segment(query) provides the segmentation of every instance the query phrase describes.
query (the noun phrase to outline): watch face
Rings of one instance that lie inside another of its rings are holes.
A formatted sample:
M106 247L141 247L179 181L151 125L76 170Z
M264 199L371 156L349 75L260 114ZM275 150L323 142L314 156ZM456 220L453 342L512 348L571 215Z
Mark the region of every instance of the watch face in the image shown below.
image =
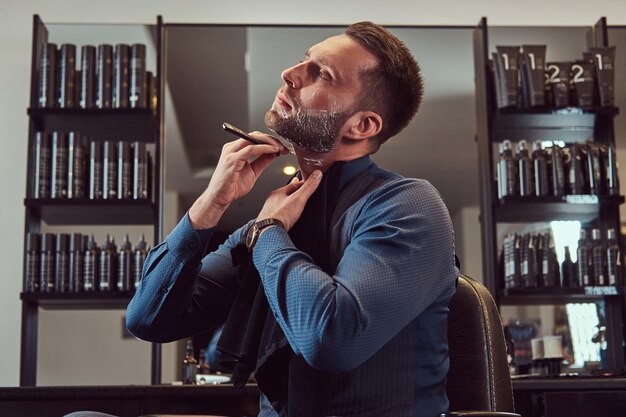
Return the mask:
M255 242L258 231L256 223L249 228L249 229L246 236L246 246L250 249L251 249L254 242Z

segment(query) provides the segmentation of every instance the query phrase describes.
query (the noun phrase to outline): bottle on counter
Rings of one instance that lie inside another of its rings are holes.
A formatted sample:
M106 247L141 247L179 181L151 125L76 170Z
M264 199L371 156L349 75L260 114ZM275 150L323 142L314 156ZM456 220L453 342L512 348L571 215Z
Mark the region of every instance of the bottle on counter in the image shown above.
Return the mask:
M193 342L190 338L186 343L186 347L185 356L182 363L182 372L183 384L196 384L197 362L195 358L194 351Z

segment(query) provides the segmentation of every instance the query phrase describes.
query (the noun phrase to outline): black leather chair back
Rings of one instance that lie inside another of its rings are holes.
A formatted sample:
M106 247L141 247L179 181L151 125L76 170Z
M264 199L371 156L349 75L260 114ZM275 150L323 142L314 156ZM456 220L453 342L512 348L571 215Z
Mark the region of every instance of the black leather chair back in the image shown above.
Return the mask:
M472 410L514 412L513 395L506 353L506 347L502 325L498 309L489 291L479 282L471 278L461 275L458 281L458 288L450 303L450 310L448 322L448 338L450 358L450 368L447 380L447 392L450 403L450 411Z

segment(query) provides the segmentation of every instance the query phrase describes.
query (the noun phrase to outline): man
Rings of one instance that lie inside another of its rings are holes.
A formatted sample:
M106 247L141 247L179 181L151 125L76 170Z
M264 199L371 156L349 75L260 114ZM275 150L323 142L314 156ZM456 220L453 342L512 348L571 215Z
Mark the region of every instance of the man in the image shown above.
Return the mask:
M234 364L233 382L240 387L253 372L261 391L260 416L435 416L447 410L445 379L448 369L447 336L447 305L455 290L458 271L454 263L454 238L448 211L435 189L425 180L407 179L377 167L368 157L383 143L403 129L413 117L421 102L422 82L418 66L405 45L383 28L368 21L352 25L344 32L309 48L302 62L282 72L282 84L265 119L267 127L293 144L300 169L300 176L269 194L257 218L233 233L216 251L205 256L204 248L228 205L249 192L259 176L285 149L274 137L257 132L251 134L267 144L255 145L240 139L225 145L210 183L166 240L150 252L139 289L128 307L127 326L141 339L159 342L177 340L226 323L218 347Z

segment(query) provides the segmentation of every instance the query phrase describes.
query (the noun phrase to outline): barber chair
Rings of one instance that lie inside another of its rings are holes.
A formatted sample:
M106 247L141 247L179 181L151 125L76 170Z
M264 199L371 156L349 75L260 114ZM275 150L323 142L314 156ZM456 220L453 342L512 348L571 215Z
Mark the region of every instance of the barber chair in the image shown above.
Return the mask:
M441 417L521 417L514 410L513 394L507 358L503 328L497 307L489 291L479 282L467 276L459 275L457 291L449 304L448 336L450 363L446 389L450 404L448 412Z

